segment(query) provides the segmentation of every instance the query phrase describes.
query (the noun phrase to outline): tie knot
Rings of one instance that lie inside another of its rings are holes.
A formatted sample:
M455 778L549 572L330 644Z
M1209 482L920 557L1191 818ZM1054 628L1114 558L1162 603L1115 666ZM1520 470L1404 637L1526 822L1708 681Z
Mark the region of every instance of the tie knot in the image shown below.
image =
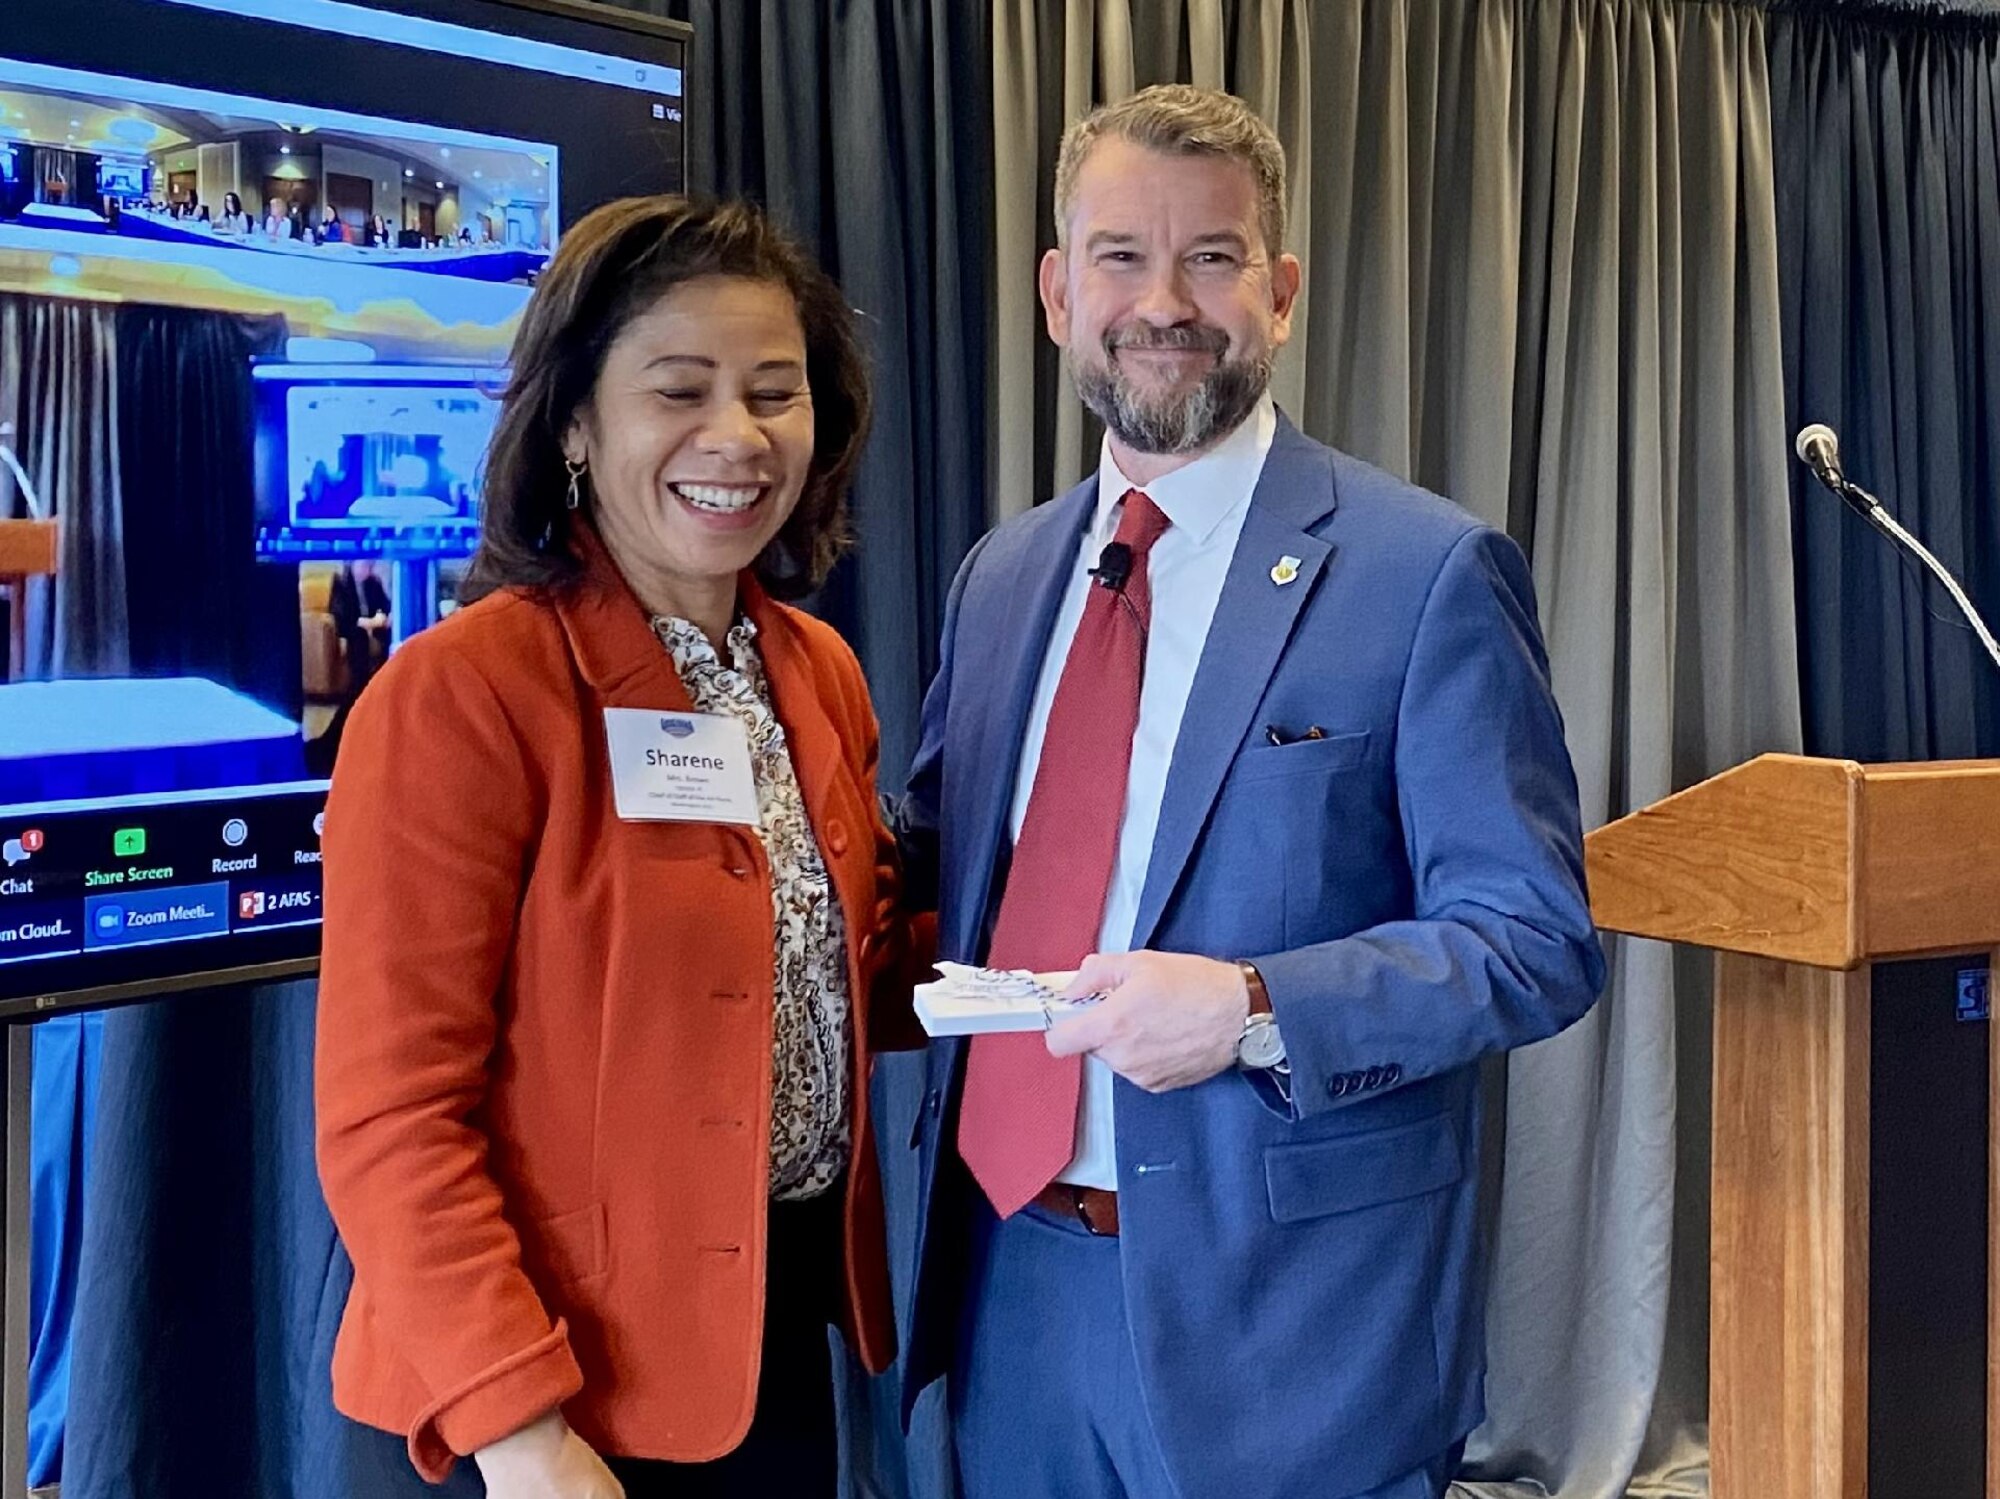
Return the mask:
M1135 488L1127 490L1123 498L1123 509L1114 539L1130 548L1136 559L1145 556L1153 545L1171 524L1168 518L1143 491Z

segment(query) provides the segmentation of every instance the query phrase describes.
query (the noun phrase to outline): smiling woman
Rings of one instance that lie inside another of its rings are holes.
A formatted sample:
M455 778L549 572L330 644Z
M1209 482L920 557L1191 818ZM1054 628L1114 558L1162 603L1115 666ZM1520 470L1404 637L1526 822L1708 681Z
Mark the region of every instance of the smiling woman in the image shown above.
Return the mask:
M607 352L595 389L571 423L563 442L566 463L590 481L591 518L625 579L654 614L690 619L720 643L736 610L737 575L764 552L797 508L812 466L815 423L804 336L797 305L784 286L737 276L709 275L674 286L624 328Z
M608 205L572 228L526 312L488 458L485 530L466 607L399 649L358 699L336 767L324 831L326 932L316 1056L319 1159L326 1196L356 1269L334 1362L334 1397L386 1477L414 1466L450 1499L833 1492L836 1446L827 1324L838 1319L872 1370L894 1355L881 1190L867 1107L871 1041L912 1039L895 907L894 846L876 808L877 730L858 662L832 629L778 601L814 587L845 544L844 493L866 425L869 397L844 299L753 207L653 197Z
M777 598L797 598L817 586L849 542L843 499L867 430L870 404L864 366L846 303L835 285L753 207L660 197L608 204L573 227L530 304L513 351L513 374L487 459L485 535L467 581L469 600L507 585L562 587L582 575L577 532L593 525L642 599L676 577L734 578L745 567Z

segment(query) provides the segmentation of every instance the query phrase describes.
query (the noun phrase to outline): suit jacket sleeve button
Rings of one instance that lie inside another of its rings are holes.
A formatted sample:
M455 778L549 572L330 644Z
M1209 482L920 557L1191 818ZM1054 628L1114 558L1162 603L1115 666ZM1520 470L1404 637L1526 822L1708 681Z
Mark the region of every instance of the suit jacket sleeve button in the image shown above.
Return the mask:
M848 847L848 837L843 823L838 820L829 820L826 831L826 842L828 850L836 857L844 855Z
M1362 1082L1363 1090L1371 1090L1380 1087L1386 1078L1383 1069L1379 1067L1369 1067L1366 1072Z
M1338 1098L1344 1096L1347 1091L1348 1081L1346 1074L1337 1074L1328 1081L1328 1090L1331 1096Z
M1402 1074L1400 1066L1396 1064L1391 1064L1384 1070L1383 1085L1393 1087L1400 1081Z

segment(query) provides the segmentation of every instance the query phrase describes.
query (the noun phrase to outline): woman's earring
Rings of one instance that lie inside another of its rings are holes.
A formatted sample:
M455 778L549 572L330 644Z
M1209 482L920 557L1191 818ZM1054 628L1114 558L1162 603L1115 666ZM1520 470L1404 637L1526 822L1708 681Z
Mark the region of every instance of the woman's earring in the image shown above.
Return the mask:
M573 512L580 507L580 481L586 470L586 463L565 458L564 461L568 476L566 500L566 509Z

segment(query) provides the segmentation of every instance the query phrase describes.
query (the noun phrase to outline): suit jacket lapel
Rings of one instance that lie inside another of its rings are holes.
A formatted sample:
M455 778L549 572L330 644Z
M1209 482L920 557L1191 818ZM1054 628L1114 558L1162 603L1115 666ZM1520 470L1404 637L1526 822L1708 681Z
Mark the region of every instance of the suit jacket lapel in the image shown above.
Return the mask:
M1223 780L1246 735L1262 727L1251 722L1301 611L1314 592L1333 547L1308 531L1336 507L1330 452L1305 438L1282 416L1225 580L1181 722L1131 942L1133 949L1148 947L1212 809ZM1283 558L1295 559L1289 582L1272 575Z
M994 575L977 590L978 607L961 612L955 648L952 721L947 724L948 763L957 773L947 819L967 832L962 855L963 892L944 932L947 955L969 960L979 953L982 929L1014 799L1024 733L1054 623L1071 576L1078 545L1093 514L1098 486L1095 473L1061 499L1042 508L1017 529L1010 553L994 558Z

